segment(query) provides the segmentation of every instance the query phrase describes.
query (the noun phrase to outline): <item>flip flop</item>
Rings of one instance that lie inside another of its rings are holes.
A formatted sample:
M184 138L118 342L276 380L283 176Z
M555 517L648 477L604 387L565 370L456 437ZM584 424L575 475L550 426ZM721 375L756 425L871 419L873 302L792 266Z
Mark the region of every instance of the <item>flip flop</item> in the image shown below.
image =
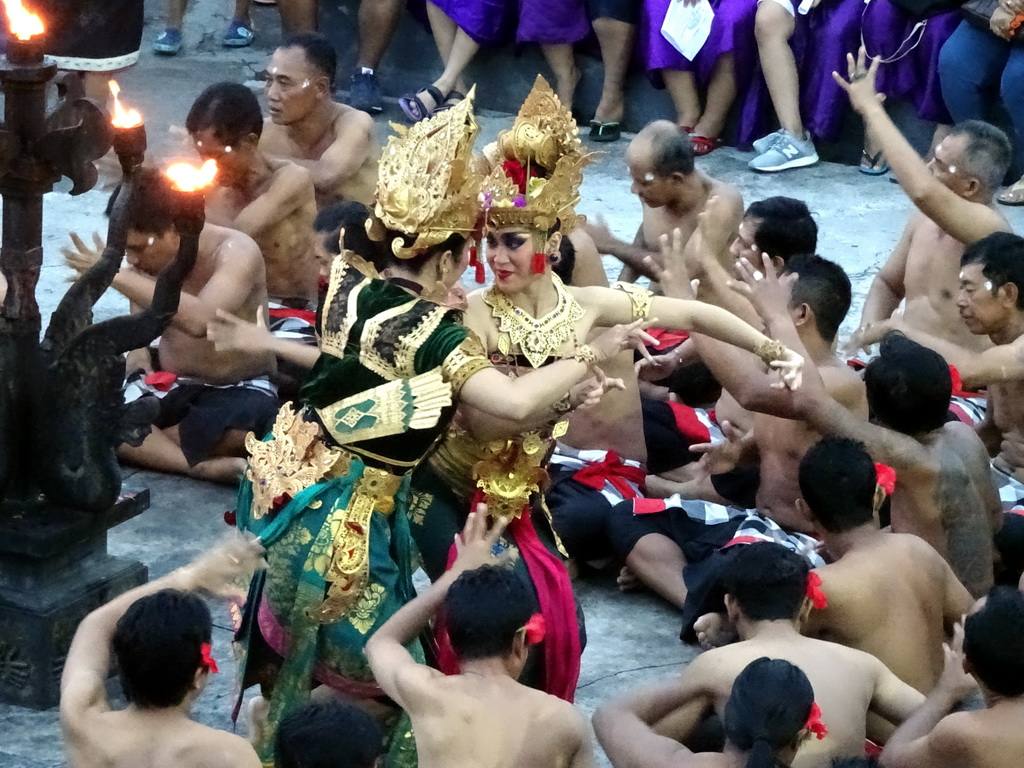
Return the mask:
M1024 177L1023 177L995 198L1000 204L1013 207L1020 206L1024 206Z
M399 104L403 112L411 122L417 122L429 117L434 110L444 102L444 96L434 85L429 85L412 94L408 94L399 98ZM435 101L433 109L428 109L419 96L425 93Z
M684 126L680 125L679 127L681 131L687 134L687 135L691 135L693 133L694 127L690 126Z
M883 152L879 151L873 156L868 154L866 150L862 150L862 155L861 162L858 168L860 173L871 176L882 176L890 172L890 166L885 162ZM882 164L879 165L880 160Z
M718 138L714 138L696 135L690 135L691 145L693 149L694 155L700 157L708 155L716 149L723 146L723 142Z
M592 141L599 142L611 142L618 141L621 137L621 124L617 121L602 122L595 119L590 121L590 130L589 137Z
M445 98L432 112L431 115L451 109L465 99L465 95L457 90L452 90Z

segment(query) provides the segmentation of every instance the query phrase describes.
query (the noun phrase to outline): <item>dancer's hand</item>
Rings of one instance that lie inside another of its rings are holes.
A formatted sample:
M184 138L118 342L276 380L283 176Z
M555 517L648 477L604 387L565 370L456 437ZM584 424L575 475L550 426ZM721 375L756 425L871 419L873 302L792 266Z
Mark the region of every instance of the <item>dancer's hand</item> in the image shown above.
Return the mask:
M649 320L637 320L627 324L616 325L606 330L587 344L597 353L597 360L598 364L614 357L621 352L628 349L636 349L644 358L649 358L650 354L646 348L647 344L657 345L657 339L644 331L648 328L652 327L657 321L656 317Z

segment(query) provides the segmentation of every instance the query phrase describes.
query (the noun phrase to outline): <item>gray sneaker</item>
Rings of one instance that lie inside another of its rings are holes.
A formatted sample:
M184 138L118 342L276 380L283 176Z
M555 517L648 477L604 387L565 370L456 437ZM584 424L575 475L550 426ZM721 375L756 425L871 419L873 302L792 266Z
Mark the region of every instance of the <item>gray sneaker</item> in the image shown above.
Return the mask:
M818 162L819 158L812 140L807 133L803 139L795 137L787 131L783 131L769 149L756 157L747 164L753 170L764 172L774 172L813 165Z
M754 141L752 144L754 151L759 155L763 154L768 151L778 138L784 129L780 129L761 138Z

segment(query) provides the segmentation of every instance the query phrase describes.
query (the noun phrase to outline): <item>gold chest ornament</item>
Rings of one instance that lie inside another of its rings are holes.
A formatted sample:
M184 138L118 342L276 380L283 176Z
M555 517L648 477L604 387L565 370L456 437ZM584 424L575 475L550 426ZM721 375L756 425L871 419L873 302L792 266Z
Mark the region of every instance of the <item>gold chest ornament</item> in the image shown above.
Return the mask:
M558 297L555 309L540 318L535 318L512 302L505 294L492 288L485 293L484 301L491 309L492 316L497 322L499 334L498 349L503 355L510 355L516 345L533 368L539 368L564 345L576 337L576 325L584 316L584 310L555 274L551 276Z

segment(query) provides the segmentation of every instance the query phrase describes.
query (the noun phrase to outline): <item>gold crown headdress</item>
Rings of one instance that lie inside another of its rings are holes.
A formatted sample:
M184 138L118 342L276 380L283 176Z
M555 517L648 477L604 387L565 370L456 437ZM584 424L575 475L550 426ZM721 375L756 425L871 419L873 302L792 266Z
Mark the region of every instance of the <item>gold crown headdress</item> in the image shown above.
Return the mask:
M577 227L579 218L573 208L579 201L579 191L583 178L582 169L593 160L593 155L585 153L576 124L569 109L562 104L546 80L538 75L532 90L522 106L511 129L500 134L497 143L488 148L491 172L483 184L483 199L487 227L495 229L524 225L547 233L558 221L560 231L565 234Z
M479 129L473 111L475 88L458 104L410 127L391 124L397 134L388 140L380 159L374 216L385 226L416 239L407 247L399 239L392 241L392 251L399 258L412 258L425 249L443 242L454 233L472 233L479 217L479 196L482 177L473 164L472 148Z

